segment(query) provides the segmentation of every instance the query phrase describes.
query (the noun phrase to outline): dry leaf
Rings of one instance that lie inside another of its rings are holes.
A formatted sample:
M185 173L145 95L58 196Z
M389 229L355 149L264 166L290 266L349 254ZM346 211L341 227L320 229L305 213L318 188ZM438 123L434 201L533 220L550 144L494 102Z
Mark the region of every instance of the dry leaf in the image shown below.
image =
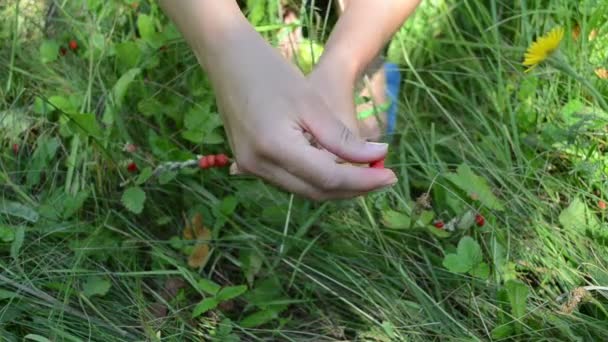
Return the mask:
M608 70L604 68L599 68L595 70L595 74L596 74L598 78L603 79L608 79Z
M198 213L192 218L191 222L186 221L186 226L184 230L184 237L188 240L192 240L196 239L197 242L188 259L188 265L193 268L199 268L205 266L210 254L210 249L209 242L211 238L211 234L210 230L204 227L202 214Z
M598 33L597 29L593 29L590 33L588 38L590 42L591 41L594 40L596 37L597 39Z
M581 30L579 25L576 25L572 30L572 36L575 41L580 37L580 32Z
M208 244L197 244L194 249L190 255L188 259L188 265L193 268L199 268L205 265L208 259L210 250Z

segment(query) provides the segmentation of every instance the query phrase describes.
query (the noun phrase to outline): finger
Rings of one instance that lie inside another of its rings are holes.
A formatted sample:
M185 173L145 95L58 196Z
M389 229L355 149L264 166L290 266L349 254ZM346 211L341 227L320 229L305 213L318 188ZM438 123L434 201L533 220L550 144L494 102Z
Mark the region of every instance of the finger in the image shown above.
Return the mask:
M392 170L361 167L345 164L336 163L334 156L327 151L317 149L307 144L302 134L293 137L290 144L280 144L272 158L276 164L281 166L290 173L321 190L328 193L343 192L368 192L395 184L398 180Z
M319 144L330 152L347 161L358 163L369 163L384 158L388 150L388 145L383 143L367 142L358 137L339 120L330 114L329 110L325 110L322 108L317 112L306 115L303 119L303 124L307 131L311 133Z
M317 201L343 199L353 198L365 194L361 192L339 191L327 192L319 189L312 185L308 182L288 172L277 165L263 163L263 164L259 170L268 182L294 194L305 197L309 199Z

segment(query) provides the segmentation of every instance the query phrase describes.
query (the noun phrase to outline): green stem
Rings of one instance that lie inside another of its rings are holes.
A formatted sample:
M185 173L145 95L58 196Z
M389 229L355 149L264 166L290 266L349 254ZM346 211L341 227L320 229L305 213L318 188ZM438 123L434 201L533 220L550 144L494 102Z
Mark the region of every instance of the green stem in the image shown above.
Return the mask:
M568 62L558 51L551 59L555 63L553 63L556 68L564 72L578 81L591 92L594 97L600 106L604 111L608 112L608 104L602 95L589 80L581 76Z

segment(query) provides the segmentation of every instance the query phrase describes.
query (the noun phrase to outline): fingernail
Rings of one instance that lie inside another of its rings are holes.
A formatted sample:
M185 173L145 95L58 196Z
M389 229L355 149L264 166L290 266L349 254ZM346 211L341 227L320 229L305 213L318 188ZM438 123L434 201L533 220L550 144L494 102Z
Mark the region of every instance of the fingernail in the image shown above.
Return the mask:
M398 178L397 177L393 177L389 179L385 184L386 187L389 187L394 185L398 182Z
M375 149L379 150L384 151L388 150L388 144L384 143L372 142L367 142L366 144Z

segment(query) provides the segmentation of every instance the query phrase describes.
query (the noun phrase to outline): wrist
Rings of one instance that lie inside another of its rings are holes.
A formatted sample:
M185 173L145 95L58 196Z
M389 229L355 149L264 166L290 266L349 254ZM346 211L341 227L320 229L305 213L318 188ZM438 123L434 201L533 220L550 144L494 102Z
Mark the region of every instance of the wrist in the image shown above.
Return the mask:
M338 75L346 81L352 84L360 77L365 68L364 64L351 50L342 48L342 49L332 46L327 46L323 54L318 63L317 67L325 72Z

